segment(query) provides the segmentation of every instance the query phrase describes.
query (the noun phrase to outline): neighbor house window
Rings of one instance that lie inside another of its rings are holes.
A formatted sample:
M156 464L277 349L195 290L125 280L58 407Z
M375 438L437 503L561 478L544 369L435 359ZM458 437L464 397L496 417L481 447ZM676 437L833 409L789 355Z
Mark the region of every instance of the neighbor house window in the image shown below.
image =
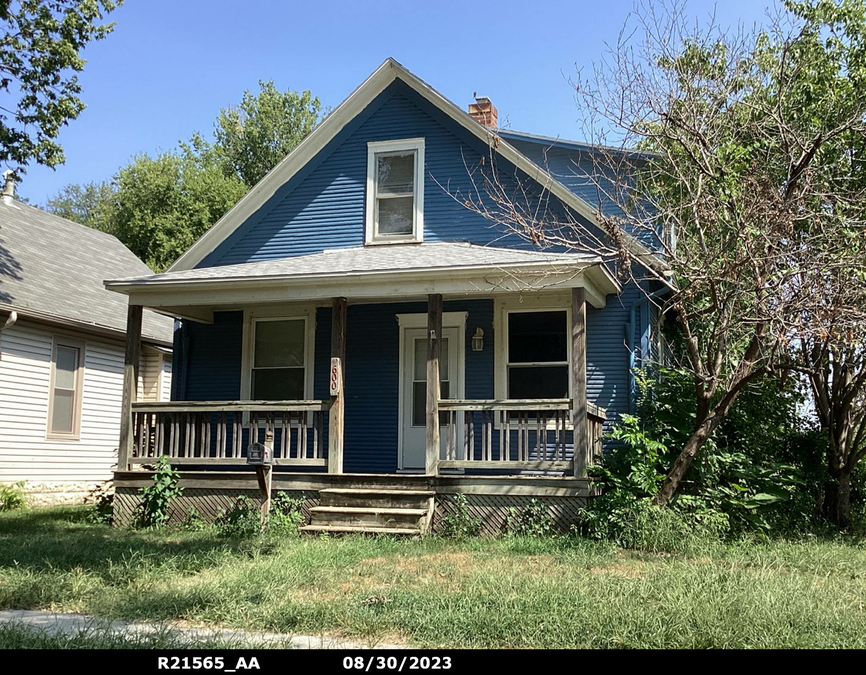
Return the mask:
M424 139L411 139L396 141L372 142L368 145L367 211L366 243L382 243L419 241L423 240L423 189L424 167Z
M567 311L541 311L537 312L508 312L507 317L507 357L506 364L507 398L512 399L567 398L569 394L569 370L567 330Z
M48 435L73 439L78 439L79 433L82 398L84 343L56 340L54 344L51 373L48 424Z
M253 351L251 361L250 396L251 400L303 400L305 396L306 370L305 364L306 346L306 318L294 318L292 319L257 319L252 322L252 339Z

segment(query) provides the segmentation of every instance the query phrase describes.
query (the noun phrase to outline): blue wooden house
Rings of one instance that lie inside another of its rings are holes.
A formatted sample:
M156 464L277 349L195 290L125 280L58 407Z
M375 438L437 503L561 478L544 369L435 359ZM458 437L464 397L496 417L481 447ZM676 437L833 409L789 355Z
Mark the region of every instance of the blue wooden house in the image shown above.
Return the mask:
M652 343L650 307L639 287L623 285L598 255L535 245L461 201L460 194L483 200L475 172L496 163L498 173L554 214L592 226L599 205L581 171L593 149L582 144L496 129L496 110L488 99L477 99L466 113L393 60L387 60L164 274L106 281L107 288L128 295L128 380L133 383L142 307L182 319L175 333L172 402L138 402L128 386L116 479L118 519L130 518L137 488L150 480L147 468L162 454L180 467L185 490L177 517L190 505L207 516L229 506L239 493L257 494L256 475L245 465L250 444L264 443L273 453L272 488L306 496L310 530L418 532L437 527L463 496L489 532L502 528L508 508L536 499L547 505L558 526L568 527L591 490L586 470L601 447L602 428L630 407L630 371Z

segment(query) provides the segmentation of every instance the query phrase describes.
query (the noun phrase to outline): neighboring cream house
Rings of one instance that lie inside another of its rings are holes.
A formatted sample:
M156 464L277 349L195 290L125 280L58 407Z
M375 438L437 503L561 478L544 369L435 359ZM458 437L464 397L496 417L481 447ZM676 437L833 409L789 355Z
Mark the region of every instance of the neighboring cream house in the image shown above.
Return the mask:
M127 306L124 298L103 288L103 279L150 273L150 269L114 237L12 200L13 185L8 180L0 208L0 483L25 482L31 504L80 502L92 487L110 479L116 463L121 410ZM140 361L137 400L153 401L170 400L173 319L151 312L144 312Z

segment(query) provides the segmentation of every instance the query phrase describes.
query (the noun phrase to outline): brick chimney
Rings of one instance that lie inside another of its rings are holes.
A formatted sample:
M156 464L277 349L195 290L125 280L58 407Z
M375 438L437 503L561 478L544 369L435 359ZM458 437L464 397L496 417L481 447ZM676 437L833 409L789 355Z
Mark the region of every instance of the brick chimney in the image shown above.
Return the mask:
M468 109L469 114L477 121L488 128L496 128L498 120L498 111L489 98L482 96L475 96L475 103L469 104Z

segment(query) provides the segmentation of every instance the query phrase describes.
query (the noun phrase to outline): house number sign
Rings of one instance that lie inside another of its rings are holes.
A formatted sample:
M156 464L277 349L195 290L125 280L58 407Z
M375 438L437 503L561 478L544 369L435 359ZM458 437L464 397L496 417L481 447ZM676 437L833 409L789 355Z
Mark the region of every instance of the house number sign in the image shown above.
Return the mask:
M331 359L329 384L330 394L332 396L336 396L340 395L342 378L341 369L341 364L340 359L335 357Z

